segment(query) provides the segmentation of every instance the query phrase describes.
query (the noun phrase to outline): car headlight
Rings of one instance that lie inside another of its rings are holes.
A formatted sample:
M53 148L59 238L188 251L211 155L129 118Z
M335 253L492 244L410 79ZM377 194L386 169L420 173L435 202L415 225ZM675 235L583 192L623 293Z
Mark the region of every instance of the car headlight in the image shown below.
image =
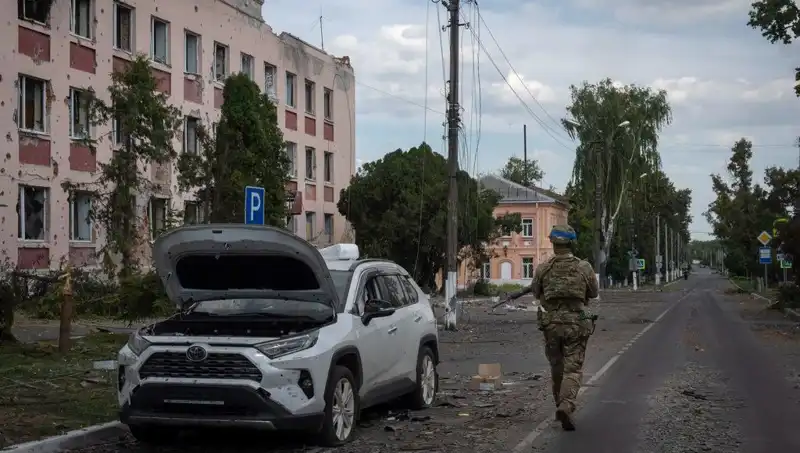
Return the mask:
M139 329L131 334L128 340L127 345L135 355L139 356L143 352L152 344L140 335Z
M293 337L271 341L255 345L256 349L271 359L273 359L307 349L313 347L317 342L319 331L314 331L310 333Z

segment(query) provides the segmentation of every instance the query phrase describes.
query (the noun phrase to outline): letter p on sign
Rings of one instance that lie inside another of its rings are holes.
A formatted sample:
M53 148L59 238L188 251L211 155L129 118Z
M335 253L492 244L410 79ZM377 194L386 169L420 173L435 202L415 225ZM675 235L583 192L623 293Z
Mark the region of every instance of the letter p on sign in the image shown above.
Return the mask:
M247 186L245 189L245 224L255 224L264 225L264 206L263 202L265 194L265 189L260 187Z

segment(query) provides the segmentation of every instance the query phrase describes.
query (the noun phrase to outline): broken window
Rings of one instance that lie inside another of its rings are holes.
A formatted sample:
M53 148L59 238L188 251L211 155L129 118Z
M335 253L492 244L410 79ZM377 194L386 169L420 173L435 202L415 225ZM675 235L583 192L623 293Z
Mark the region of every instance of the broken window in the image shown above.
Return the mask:
M228 66L229 62L228 47L222 44L215 42L214 46L215 70L215 80L221 82L225 80L229 73L229 68Z
M19 221L18 238L25 240L42 241L47 240L47 217L48 189L40 187L24 186L19 186L19 198L17 208L18 217Z
M18 80L19 88L19 110L18 119L20 129L42 133L46 132L47 105L46 102L46 81L23 75L20 75Z
M296 107L296 92L295 94L296 86L296 77L294 74L287 72L286 75L286 102L287 106L292 107Z
M333 214L324 214L324 231L326 239L328 244L333 244L334 226L334 219Z
M115 1L114 6L114 47L125 52L132 52L133 46L133 21L134 11L132 7Z
M184 224L200 224L205 223L203 207L202 203L198 201L184 201Z
M305 160L306 166L305 179L315 181L316 179L316 170L317 166L316 157L316 152L315 148L311 147L306 147L305 152Z
M333 121L333 90L325 88L324 91L324 119L328 121Z
M198 152L198 128L200 124L200 120L201 119L189 116L185 116L184 135L184 152L189 154L196 155Z
M149 208L149 214L148 212L151 239L155 239L166 228L166 224L168 212L168 199L152 197L150 201Z
M328 183L333 183L333 167L334 163L333 160L333 153L329 152L324 152L324 181Z
M254 58L250 55L245 53L241 53L241 72L246 75L249 79L254 80Z
M276 82L277 72L277 68L269 63L265 63L265 93L271 101L277 101L277 89Z
M74 139L84 139L89 137L90 124L89 121L89 93L81 90L74 89L70 89L70 102L69 106L70 124L70 137Z
M91 216L92 202L92 197L90 193L82 192L73 192L70 201L70 210L69 214L70 230L70 241L92 241L92 220Z
M18 19L36 22L42 24L46 24L48 21L50 10L54 1L32 0L18 0Z

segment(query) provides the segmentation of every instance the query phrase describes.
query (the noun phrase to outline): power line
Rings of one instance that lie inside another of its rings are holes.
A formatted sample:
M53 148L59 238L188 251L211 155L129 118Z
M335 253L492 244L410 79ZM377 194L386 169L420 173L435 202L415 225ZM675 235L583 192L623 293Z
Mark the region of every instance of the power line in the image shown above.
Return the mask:
M574 152L575 150L562 142L551 132L551 128L535 113L514 88L509 81L507 77L499 67L484 45L480 38L471 27L467 27L477 42L492 65L508 87L529 114L543 129L554 141L569 151Z
M558 128L559 131L564 131L563 125L550 114L536 98L531 91L518 72L511 63L503 49L486 23L476 3L476 13L480 23L486 30L512 72L520 81L524 88L534 101L549 118Z
M356 79L356 84L385 95L415 106L419 107L427 111L443 115L446 113L431 108L423 104L416 101L411 100L396 94L366 84L357 80Z

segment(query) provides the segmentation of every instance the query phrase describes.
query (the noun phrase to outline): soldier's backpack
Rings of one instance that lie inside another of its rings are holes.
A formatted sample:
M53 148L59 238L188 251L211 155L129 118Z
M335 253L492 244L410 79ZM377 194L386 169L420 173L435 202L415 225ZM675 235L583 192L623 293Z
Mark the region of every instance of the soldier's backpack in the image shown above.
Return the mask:
M587 286L586 276L579 269L580 259L571 255L565 256L554 256L544 264L545 268L543 270L541 279L545 302L551 300L562 299L571 299L584 300L586 296ZM545 304L545 309L550 308Z

